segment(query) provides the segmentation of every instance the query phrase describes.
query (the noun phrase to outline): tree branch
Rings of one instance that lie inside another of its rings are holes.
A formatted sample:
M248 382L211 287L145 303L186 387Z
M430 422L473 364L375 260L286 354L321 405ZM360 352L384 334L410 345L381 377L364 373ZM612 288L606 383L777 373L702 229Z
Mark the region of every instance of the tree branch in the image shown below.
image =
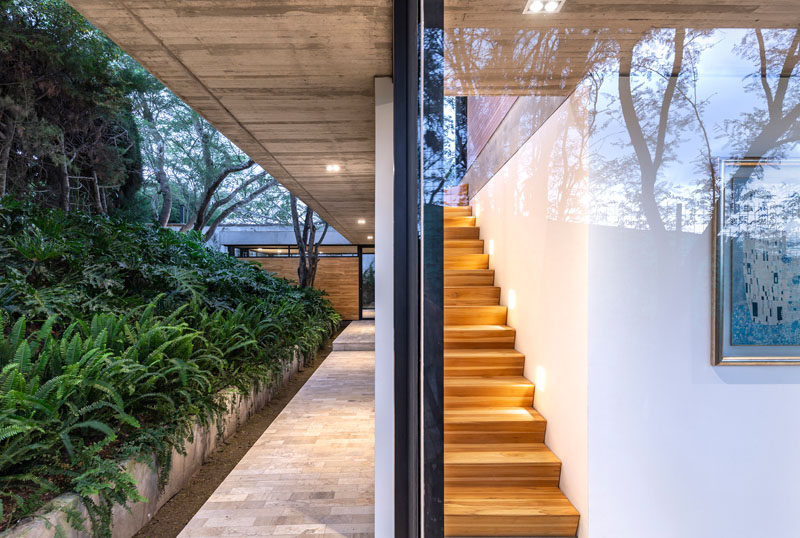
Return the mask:
M203 238L207 241L213 236L217 228L230 214L243 206L252 202L255 198L263 193L277 184L277 181L273 179L263 186L256 190L245 198L228 207L212 222Z
M206 220L212 215L206 215L206 211L213 196L222 183L230 174L243 171L255 165L254 161L251 159L244 163L227 168L220 173L212 184L207 188L202 201L197 211L197 217L193 229L199 231L204 227Z
M771 88L767 78L767 68L766 47L761 28L755 30L759 47L760 65L760 78L762 87L764 91L767 102L770 118L774 118L774 101Z

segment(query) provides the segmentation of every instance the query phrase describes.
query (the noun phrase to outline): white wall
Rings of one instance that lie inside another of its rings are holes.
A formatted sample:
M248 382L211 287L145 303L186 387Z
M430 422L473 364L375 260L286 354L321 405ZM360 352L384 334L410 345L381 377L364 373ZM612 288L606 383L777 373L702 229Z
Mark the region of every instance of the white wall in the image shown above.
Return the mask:
M800 367L711 367L711 233L653 232L597 223L595 200L612 192L615 184L590 181L595 169L587 162L562 166L559 139L569 129L577 137L585 122L580 94L569 99L472 200L507 306L511 289L516 296L508 320L517 330L517 348L526 354L525 376L537 383L535 405L548 421L547 444L563 461L561 488L581 513L581 538L798 538L800 529L797 519L800 490ZM623 186L626 172L611 171Z
M375 293L376 304L375 365L375 535L381 538L394 536L394 360L393 275L393 200L394 178L393 151L393 86L391 78L375 78L375 160L376 164L375 215L376 278Z
M592 538L653 537L796 538L800 533L797 517L800 500L800 370L790 367L710 366L710 277L711 235L672 232L659 237L651 232L593 226L589 238L589 496Z
M532 137L522 147L475 197L472 202L491 265L496 273L495 284L502 288L501 303L509 307L508 324L517 329L517 349L526 355L525 376L536 383L535 407L548 420L546 443L563 462L561 488L581 514L580 535L585 536L588 511L587 460L587 315L588 227L584 224L555 222L547 218L552 193L548 181L552 171L546 155L550 156L554 141L565 128L582 121L575 113L575 101L570 100Z

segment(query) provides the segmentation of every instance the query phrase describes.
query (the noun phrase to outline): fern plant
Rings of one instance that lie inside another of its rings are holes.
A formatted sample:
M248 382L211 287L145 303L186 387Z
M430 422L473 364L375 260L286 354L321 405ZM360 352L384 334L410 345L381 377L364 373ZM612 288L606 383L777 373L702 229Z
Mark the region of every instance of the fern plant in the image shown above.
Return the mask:
M256 382L270 383L297 345L306 353L315 350L331 333L341 320L320 291L302 289L201 244L196 236L99 217L36 208L6 199L0 201L0 516L0 530L43 507L53 497L64 491L78 492L88 509L92 531L96 536L109 536L112 507L141 501L132 478L121 465L127 458L153 455L151 463L159 469L161 486L168 476L173 450L182 453L197 421L207 424L220 419L227 409L219 391L232 387L246 393Z

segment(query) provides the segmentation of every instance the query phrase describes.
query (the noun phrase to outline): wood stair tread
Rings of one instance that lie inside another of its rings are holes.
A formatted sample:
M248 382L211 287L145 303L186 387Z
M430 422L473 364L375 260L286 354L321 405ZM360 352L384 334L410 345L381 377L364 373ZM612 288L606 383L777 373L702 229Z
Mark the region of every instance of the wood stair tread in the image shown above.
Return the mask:
M472 216L472 206L445 206L443 213L446 216Z
M494 270L490 269L444 269L444 281L445 289L449 287L488 286L493 286L494 282Z
M475 408L461 408L447 409L444 414L444 429L457 429L475 426L502 429L512 427L524 428L532 424L545 422L544 417L531 407L479 407Z
M457 464L481 465L508 464L560 464L558 457L542 443L509 443L488 445L484 444L470 444L448 443L445 445L444 460L445 466Z
M451 240L445 240L443 241L445 251L450 248L460 248L477 247L484 248L484 241L479 239L453 239Z
M513 516L536 515L549 515L578 516L578 512L558 487L487 486L482 487L458 486L445 486L445 516L452 515L506 515Z
M524 358L524 354L514 349L498 348L500 349L448 349L444 350L444 359L451 358L462 357L467 359L472 358L484 358L488 359L497 358Z
M561 475L561 461L544 443L547 420L532 407L535 385L523 375L525 356L515 349L516 330L507 325L507 307L500 305L501 289L494 285L495 272L489 268L490 256L484 252L484 242L471 207L453 207L444 210L444 472L445 536L575 536L580 515L558 487Z
M479 239L480 229L476 226L459 226L445 225L443 231L443 240L469 239Z
M493 324L505 324L507 320L507 306L497 305L448 305L444 306L444 314L443 318L445 326L454 325L467 325L474 324L478 325Z
M500 288L495 286L474 286L444 286L444 302L445 306L462 306L475 305L479 306L486 305L499 305L500 295Z
M498 349L444 349L444 370L445 376L455 375L468 376L496 376L521 375L524 367L524 354L510 348L500 348Z
M476 349L481 348L485 349L510 348L514 347L516 332L513 328L506 325L446 325L444 328L444 341L446 349Z
M533 386L532 382L523 376L483 376L479 377L469 376L449 376L444 379L445 386L472 386L476 387L493 386Z

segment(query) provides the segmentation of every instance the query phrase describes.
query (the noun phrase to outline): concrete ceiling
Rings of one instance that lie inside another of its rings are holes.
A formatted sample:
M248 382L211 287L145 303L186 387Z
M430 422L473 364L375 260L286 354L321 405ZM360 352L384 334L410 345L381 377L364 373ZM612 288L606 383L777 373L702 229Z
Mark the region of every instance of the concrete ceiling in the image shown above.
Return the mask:
M280 1L250 0L68 0L73 6L232 141L353 243L372 243L366 237L374 232L374 77L392 75L392 2L388 0L302 0ZM328 164L340 165L341 171L333 173L325 171Z

